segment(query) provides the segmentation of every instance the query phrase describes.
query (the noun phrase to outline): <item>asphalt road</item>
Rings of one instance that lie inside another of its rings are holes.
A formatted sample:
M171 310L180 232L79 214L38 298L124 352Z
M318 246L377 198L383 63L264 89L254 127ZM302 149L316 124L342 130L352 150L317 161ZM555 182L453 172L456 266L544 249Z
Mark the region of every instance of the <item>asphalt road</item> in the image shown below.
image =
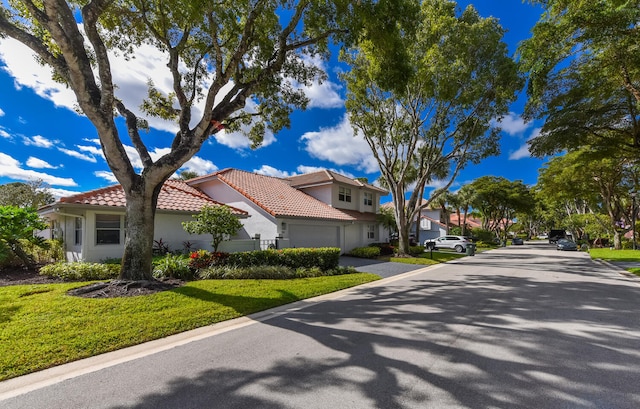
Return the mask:
M640 408L640 280L624 275L613 266L591 261L584 253L558 252L552 247L527 245L500 249L441 265L411 272L314 300L300 303L169 339L24 377L0 383L0 407L4 409L23 408L334 408L515 408Z

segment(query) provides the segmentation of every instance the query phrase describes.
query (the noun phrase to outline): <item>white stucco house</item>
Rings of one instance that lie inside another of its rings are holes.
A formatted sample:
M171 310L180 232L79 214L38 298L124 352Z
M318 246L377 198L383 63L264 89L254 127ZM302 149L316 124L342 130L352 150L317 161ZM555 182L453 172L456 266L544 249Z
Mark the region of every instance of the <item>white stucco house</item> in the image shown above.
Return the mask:
M229 205L234 214L241 219L243 227L231 240L222 243L219 250L231 252L273 247L338 247L344 252L379 241L384 237L382 227L376 222L380 198L388 193L384 189L329 171L322 171L283 179L261 175L235 169L227 169L186 181L168 180L161 189L157 206L154 239L168 245L170 250L180 250L188 245L192 249L210 249L210 235L189 235L182 227L182 222L193 220L192 215L197 214L204 205ZM63 198L38 210L39 214L49 222L50 228L41 235L63 240L67 260L101 261L105 259L121 257L124 247L125 197L121 185L116 185Z
M421 244L428 239L433 239L447 234L448 232L446 223L443 219L441 209L435 209L427 207L422 209L418 218L419 228L419 233L416 239L417 243ZM416 228L416 220L414 220L411 225L410 232L411 235L415 236ZM393 208L393 203L389 202L382 205L384 207ZM423 203L426 201L424 198Z

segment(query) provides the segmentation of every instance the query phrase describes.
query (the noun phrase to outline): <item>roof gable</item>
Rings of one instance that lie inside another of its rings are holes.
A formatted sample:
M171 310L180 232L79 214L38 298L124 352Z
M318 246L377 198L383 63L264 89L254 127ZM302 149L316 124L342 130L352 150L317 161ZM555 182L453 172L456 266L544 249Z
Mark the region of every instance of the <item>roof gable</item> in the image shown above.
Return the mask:
M263 209L273 216L281 216L322 219L352 221L358 219L345 212L332 207L291 186L287 180L257 174L235 169L226 169L214 174L216 178L234 189Z
M165 182L162 187L158 197L157 210L193 212L198 212L206 205L223 205L212 199L197 189L189 185L182 181L169 179ZM61 204L92 205L97 206L118 207L123 209L126 205L126 200L124 191L121 185L113 185L107 187L66 197L62 197L59 201L49 206L55 206ZM235 208L230 208L235 215L247 215L246 211Z
M323 170L306 174L292 176L285 179L295 188L303 188L316 185L338 183L361 188L366 188L385 194L389 193L387 191L376 186L362 182L359 180L350 178L341 174L328 170Z

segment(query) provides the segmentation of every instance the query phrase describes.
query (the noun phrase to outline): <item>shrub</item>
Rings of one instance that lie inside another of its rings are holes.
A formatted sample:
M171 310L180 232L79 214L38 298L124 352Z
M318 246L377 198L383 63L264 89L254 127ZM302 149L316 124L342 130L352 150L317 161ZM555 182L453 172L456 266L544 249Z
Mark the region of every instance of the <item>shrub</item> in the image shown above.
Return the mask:
M373 259L378 257L381 253L380 247L374 247L368 246L370 247L360 247L352 249L349 253L350 256Z
M69 281L92 280L105 280L117 278L120 271L120 266L115 264L107 264L83 262L58 262L41 267L38 274Z
M339 275L357 273L356 269L352 267L337 267L333 269L324 271L317 267L307 268L302 267L295 269L289 267L279 266L267 266L267 265L247 267L241 267L229 265L223 266L214 266L202 269L197 272L200 279L286 279L316 277Z
M238 267L247 267L268 265L271 266L281 266L290 267L295 269L301 267L310 268L317 267L324 271L330 270L338 267L339 263L340 252L340 248L288 248L277 250L265 250L246 252L233 253L229 255L226 264Z
M393 255L395 252L395 248L390 244L392 243L373 243L369 245L372 247L378 247L380 250L380 255Z
M425 250L425 247L423 246L410 246L409 250L409 254L413 256L417 256L423 254Z
M190 280L194 279L194 273L190 267L190 260L180 255L168 254L154 263L153 276L158 279L167 278L173 278L185 280Z
M204 250L199 250L194 252L190 253L190 257L189 266L193 271L197 271L203 268L206 268L211 266L224 265L229 256L229 253L217 252L211 252Z

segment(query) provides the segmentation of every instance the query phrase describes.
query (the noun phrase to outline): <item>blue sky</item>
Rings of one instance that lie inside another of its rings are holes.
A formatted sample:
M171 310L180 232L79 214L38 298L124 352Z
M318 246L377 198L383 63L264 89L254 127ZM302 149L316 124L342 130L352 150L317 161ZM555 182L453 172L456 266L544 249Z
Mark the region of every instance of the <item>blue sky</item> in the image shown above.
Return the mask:
M37 64L27 48L10 39L0 39L0 184L39 179L45 182L57 197L99 188L117 183L103 157L92 124L73 110L75 100L71 91L50 80L50 70ZM312 102L306 111L296 112L291 116L292 126L275 135L268 135L260 149L251 150L246 139L233 134L219 133L183 168L203 174L230 167L280 177L328 168L353 177L366 177L373 182L380 174L366 142L354 136L344 110L344 88L337 78L337 65L332 61L323 65L329 76L329 81L309 87L306 91ZM483 160L482 164L465 167L450 190L455 191L461 186L483 175L502 176L511 180L519 179L530 185L536 183L539 167L545 162L530 157L525 142L539 133L540 123L525 123L520 119L526 97L522 94L502 123L501 155ZM519 0L459 1L460 8L472 3L484 17L495 16L507 31L504 39L514 54L518 43L529 36L531 28L539 18L541 10ZM115 74L121 98L131 106L138 106L141 96L146 95L145 84L148 76L152 76L157 86L165 76L163 59L149 50L140 49L145 58L139 58L139 63ZM144 139L152 153L160 155L170 147L173 125L156 121ZM115 71L124 66L115 61ZM132 147L130 157L136 162Z

